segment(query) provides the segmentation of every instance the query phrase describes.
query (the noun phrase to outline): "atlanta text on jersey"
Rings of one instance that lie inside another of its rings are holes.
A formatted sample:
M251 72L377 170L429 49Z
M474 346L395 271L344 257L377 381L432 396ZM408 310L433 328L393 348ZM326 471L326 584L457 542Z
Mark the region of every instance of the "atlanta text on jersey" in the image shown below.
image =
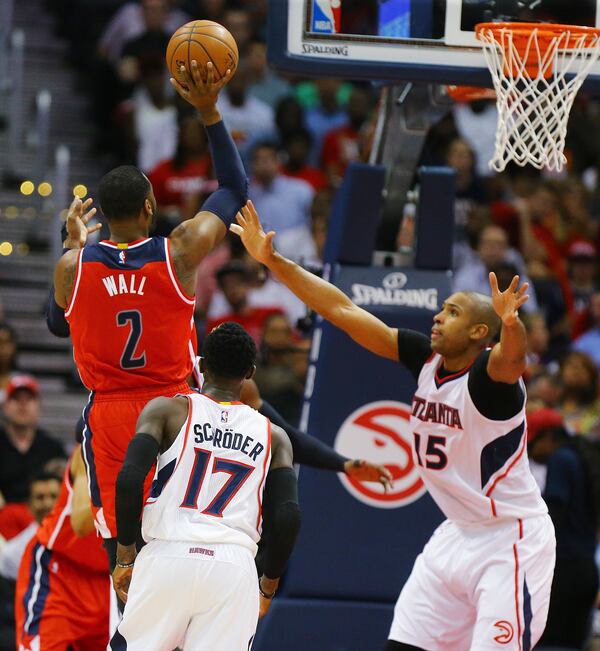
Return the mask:
M443 403L433 402L429 402L415 395L413 401L413 406L412 415L424 422L431 422L446 425L453 428L463 429L458 409L447 405Z

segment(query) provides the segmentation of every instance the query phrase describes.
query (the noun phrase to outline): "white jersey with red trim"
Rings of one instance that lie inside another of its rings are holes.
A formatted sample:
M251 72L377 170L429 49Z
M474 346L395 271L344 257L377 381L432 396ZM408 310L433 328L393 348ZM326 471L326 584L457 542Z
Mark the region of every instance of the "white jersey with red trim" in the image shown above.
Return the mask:
M527 455L527 432L525 414L525 401L520 411L508 420L491 420L480 413L473 402L468 389L469 367L456 374L440 378L437 372L443 361L440 355L434 354L423 367L418 377L418 387L413 400L411 423L414 438L413 459L430 494L447 518L460 526L543 515L548 512L538 487L530 471Z
M262 495L271 457L271 426L269 420L250 407L240 402L218 402L200 393L186 396L189 401L187 420L170 448L160 455L152 488L143 512L142 531L145 540L238 544L248 548L255 555L262 525Z

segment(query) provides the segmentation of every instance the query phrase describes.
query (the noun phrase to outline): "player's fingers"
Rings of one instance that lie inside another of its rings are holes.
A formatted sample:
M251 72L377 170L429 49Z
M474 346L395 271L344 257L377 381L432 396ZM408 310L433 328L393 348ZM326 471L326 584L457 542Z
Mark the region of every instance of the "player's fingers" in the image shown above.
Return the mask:
M232 70L228 69L225 73L218 81L214 83L214 86L215 90L219 91L228 83L229 79L231 76L231 71Z
M273 247L273 240L276 234L274 231L271 231L266 234L266 244L271 250Z
M231 224L229 228L229 230L241 237L243 233L244 232L242 227L238 224Z
M102 224L100 223L98 223L94 225L87 228L87 232L88 236L98 231L102 228Z
M250 226L254 226L255 225L253 221L251 212L247 204L241 208L240 212L242 217L244 221L244 227L246 228Z
M524 295L519 298L516 305L517 309L520 307L530 299L529 295Z
M208 88L211 88L215 82L215 72L213 63L210 60L206 65L206 84Z
M193 81L194 85L199 89L203 89L205 82L201 73L200 67L196 60L191 60L191 74Z
M526 282L518 289L517 294L518 296L522 296L526 291L529 287L529 283L527 282Z
M490 271L489 276L489 280L491 289L493 294L498 292L499 291L497 278L495 273Z
M252 222L258 226L260 226L260 222L257 211L256 210L252 201L250 200L249 199L246 205Z
M246 225L246 219L243 213L245 207L241 207L243 208L236 214L236 219L239 224L243 227L247 226Z
M84 224L87 224L91 218L95 215L97 211L96 208L93 208L83 215L82 220Z
M508 291L513 292L515 292L518 286L519 280L519 276L515 275L512 280L509 286Z
M82 204L82 210L85 211L90 207L93 201L94 200L90 197L88 197Z
M183 65L181 65L179 69L180 74L185 84L188 88L192 87L194 83L193 78L189 70Z
M175 89L178 94L183 98L187 100L190 96L189 90L183 86L174 78L170 78L170 83Z

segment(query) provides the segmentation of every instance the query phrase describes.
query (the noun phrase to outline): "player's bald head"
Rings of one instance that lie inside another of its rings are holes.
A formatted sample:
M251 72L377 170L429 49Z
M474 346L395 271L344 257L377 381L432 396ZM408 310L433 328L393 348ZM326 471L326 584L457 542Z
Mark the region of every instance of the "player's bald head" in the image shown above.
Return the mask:
M471 325L481 324L485 324L488 329L487 341L493 341L497 336L500 330L501 322L493 307L491 297L472 291L459 292L468 300L468 310L471 320Z

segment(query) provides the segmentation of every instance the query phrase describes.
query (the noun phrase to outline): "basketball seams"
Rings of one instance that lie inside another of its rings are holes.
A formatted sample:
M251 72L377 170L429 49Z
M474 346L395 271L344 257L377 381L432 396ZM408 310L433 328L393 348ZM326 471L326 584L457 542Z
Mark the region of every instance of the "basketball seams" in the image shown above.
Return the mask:
M232 55L234 59L237 59L239 55L237 49L235 50L225 41L218 37L210 34L200 32L196 32L195 35L201 35L205 38L210 38L217 41L226 47ZM199 41L194 41L197 42Z

